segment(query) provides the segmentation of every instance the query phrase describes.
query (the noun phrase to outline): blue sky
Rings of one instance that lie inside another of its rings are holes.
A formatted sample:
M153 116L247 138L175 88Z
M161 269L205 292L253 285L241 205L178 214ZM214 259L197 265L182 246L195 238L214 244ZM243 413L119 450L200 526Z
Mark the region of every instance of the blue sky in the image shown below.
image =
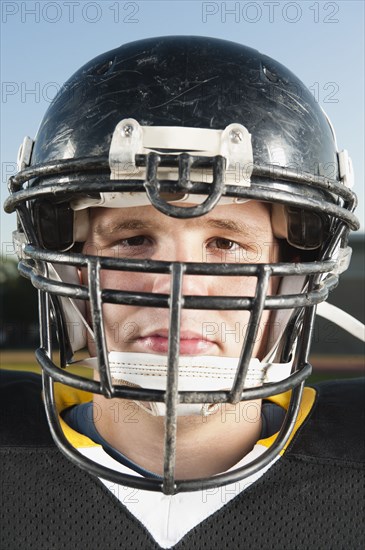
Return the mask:
M6 184L7 177L14 169L18 147L25 135L34 137L45 110L63 82L83 64L98 54L130 41L153 36L176 34L205 35L236 41L255 48L276 59L293 71L310 89L330 117L335 127L339 148L347 148L354 161L356 188L360 201L358 212L364 229L364 175L363 162L364 138L364 0L331 2L310 0L297 2L261 1L228 2L174 1L56 1L2 1L1 3L1 70L2 88L1 111L1 162L2 166L1 203L7 195ZM2 213L1 218L2 253L9 251L12 230L15 225L15 218Z

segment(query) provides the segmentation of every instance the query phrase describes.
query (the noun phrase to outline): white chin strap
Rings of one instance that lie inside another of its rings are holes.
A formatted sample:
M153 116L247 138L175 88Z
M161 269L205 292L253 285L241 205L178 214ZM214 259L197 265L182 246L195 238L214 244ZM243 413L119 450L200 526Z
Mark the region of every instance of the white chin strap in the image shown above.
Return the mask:
M180 356L179 361L178 391L203 391L226 390L232 387L236 373L239 359L216 356ZM109 363L111 374L115 383L149 389L165 390L167 383L167 356L160 355L118 352L109 352ZM291 363L264 363L253 357L250 362L245 384L245 388L261 386L264 382L276 382L288 377L291 370ZM177 405L177 412L178 416L202 415L207 416L216 412L219 405L209 403L203 404L186 404L182 403ZM138 406L153 416L166 416L166 407L164 403L156 402L145 402L137 401ZM97 358L89 358L80 363L97 370Z

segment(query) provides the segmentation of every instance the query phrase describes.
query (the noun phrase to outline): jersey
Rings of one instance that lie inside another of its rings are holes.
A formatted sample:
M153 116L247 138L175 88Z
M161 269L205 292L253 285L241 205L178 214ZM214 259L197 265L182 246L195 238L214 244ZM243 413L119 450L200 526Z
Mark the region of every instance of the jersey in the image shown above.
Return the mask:
M131 511L131 501L143 499L145 492L126 488L122 499L99 480L75 466L59 452L52 441L43 409L39 375L24 373L2 374L0 403L1 407L1 532L0 549L88 549L105 548L114 550L175 548L180 549L220 549L225 546L240 549L322 549L363 548L365 541L363 519L365 515L364 497L364 380L321 383L315 387L315 399L311 409L282 456L263 476L231 499L225 487L207 491L201 495L200 506L204 508L217 493L222 502L218 510L198 523L173 545L158 542L139 519Z

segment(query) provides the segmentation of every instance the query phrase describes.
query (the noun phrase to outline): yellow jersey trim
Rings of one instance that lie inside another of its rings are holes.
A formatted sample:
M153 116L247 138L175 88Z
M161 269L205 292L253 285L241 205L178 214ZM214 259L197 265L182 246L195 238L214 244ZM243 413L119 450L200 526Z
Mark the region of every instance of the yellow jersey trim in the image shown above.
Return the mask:
M313 388L305 387L303 393L298 416L291 434L283 449L281 450L280 455L284 455L283 454L298 430L304 422L312 409L316 396L316 392ZM290 391L271 397L268 400L278 405L287 410L289 405L291 395L291 391ZM262 445L269 448L274 442L277 437L279 432L278 432L268 438L262 439L257 442L257 444Z
M92 393L83 391L59 383L55 383L55 401L57 410L59 414L59 419L63 433L69 442L76 448L102 447L86 436L74 430L64 421L60 415L60 413L69 407L91 401L93 397Z
M102 446L94 442L89 438L71 428L61 417L60 413L71 406L78 405L92 400L93 394L64 385L60 383L55 383L55 397L56 407L59 413L59 419L64 435L75 448L96 447ZM282 455L297 431L304 422L312 409L316 396L316 392L313 388L305 387L303 394L297 420L289 439L280 454ZM290 391L268 398L268 400L278 405L287 410L290 402L291 391ZM268 438L262 439L256 443L269 448L273 443L278 435L278 432Z

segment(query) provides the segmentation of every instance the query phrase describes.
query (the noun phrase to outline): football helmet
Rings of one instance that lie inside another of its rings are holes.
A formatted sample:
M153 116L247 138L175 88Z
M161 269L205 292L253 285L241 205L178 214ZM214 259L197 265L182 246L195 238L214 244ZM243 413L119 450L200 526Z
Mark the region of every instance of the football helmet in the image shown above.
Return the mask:
M18 213L18 230L14 233L21 260L18 269L39 290L40 346L35 355L42 368L47 415L55 442L71 461L95 475L124 485L171 494L218 486L245 478L272 462L289 439L299 408L303 385L311 370L308 357L316 307L325 300L349 262L348 233L358 228L351 161L346 151L338 152L332 125L308 89L286 67L253 49L232 42L204 37L158 37L129 43L93 59L74 74L60 90L45 115L34 142L26 137L19 152L19 172L10 179L5 211ZM87 236L90 209L150 205L168 217L187 219L206 215L218 205L253 201L270 203L273 233L292 254L277 263L229 263L156 261L86 254L82 245ZM89 460L72 447L63 434L55 407L54 386L55 381L90 392L134 401L152 413L165 415L164 475L162 480L123 474ZM266 452L244 467L204 479L175 479L174 466L177 415L208 414L212 405L264 398L290 390L290 404L278 437ZM126 374L121 352L109 349L105 339L103 306L107 303L150 308L168 308L170 321L168 353L160 357L150 353L142 359L143 373L132 356L125 358L133 367ZM240 358L226 358L190 357L179 354L179 319L183 310L236 310L250 313ZM199 296L182 294L182 283L185 276L250 277L256 280L255 296ZM164 273L171 278L171 294L156 294L100 287L100 270L141 273ZM86 347L87 336L94 341L96 353L88 362L99 374L98 380L68 371L77 351ZM262 311L270 311L274 333L264 359L252 357ZM267 295L270 278L279 276L281 283L276 295ZM203 366L216 375L198 378ZM81 270L89 272L83 283L78 276ZM188 375L194 370L197 380Z

